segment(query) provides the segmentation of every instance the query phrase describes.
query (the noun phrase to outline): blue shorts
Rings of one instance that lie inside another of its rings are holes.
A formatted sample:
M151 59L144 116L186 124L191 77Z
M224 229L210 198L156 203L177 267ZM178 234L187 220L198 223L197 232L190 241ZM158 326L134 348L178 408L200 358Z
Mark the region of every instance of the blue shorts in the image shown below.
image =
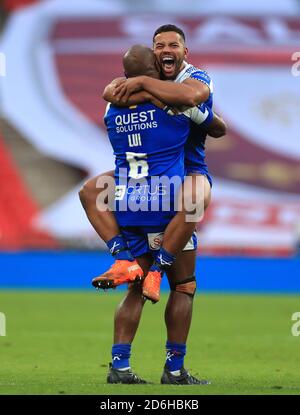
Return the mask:
M205 142L206 136L198 132L198 127L200 126L195 126L192 122L191 128L191 132L194 130L194 133L191 133L186 143L184 148L185 156L185 161L184 159L185 167L185 174L201 174L206 176L212 188L212 179L209 173L207 164L205 160Z
M132 254L135 258L143 255L149 253L155 258L162 244L163 237L166 226L141 226L137 227L130 226L126 227L121 227L121 232L125 239ZM192 236L186 245L183 251L189 251L197 249L197 236L195 231Z

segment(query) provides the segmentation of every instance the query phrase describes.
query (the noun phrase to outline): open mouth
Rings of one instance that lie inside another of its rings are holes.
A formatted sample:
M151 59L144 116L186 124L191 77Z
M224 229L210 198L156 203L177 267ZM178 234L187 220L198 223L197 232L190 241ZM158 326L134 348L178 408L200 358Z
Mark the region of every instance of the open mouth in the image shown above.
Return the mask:
M165 73L172 73L174 71L175 67L175 59L171 56L166 56L162 58L162 68Z

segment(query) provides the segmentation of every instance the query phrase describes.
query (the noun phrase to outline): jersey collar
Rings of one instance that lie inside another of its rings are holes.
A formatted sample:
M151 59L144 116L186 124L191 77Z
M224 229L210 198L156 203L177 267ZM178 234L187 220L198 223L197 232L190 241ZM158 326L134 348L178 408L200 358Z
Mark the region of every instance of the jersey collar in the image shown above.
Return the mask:
M175 80L173 81L175 82L179 82L182 76L183 76L187 69L189 69L192 65L187 63L186 61L183 61L184 65L185 65L183 69L181 71L177 76Z

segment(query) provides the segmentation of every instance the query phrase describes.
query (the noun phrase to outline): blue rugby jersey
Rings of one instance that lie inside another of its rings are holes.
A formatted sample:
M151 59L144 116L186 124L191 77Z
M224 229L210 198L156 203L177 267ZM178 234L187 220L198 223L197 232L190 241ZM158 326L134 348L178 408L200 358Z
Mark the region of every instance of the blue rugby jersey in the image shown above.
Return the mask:
M207 165L205 161L205 146L206 134L200 126L192 123L190 136L185 145L185 161L186 173L200 173L205 174L209 177ZM178 75L175 80L175 82L180 83L189 78L195 79L203 83L209 87L210 93L208 99L204 102L208 107L212 109L213 103L213 83L210 77L206 71L197 68L190 64L186 63L185 67Z
M116 200L115 205L117 219L120 226L148 226L167 225L176 213L174 200L184 178L184 146L190 131L190 119L183 114L172 116L152 104L148 103L128 108L122 108L110 105L107 110L104 120L107 128L109 138L114 151L115 159ZM168 179L175 177L173 184L169 189ZM129 205L133 210L128 209ZM154 207L155 211L150 210Z

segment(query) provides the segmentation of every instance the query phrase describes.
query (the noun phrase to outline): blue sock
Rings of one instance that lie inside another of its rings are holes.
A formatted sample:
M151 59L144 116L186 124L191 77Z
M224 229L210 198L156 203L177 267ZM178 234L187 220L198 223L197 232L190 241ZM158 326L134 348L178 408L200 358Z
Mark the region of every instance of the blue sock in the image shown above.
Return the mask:
M116 258L114 259L122 260L126 260L133 261L134 259L130 251L129 250L126 242L121 234L118 235L106 242L108 249L109 247L110 253Z
M170 267L176 259L174 255L173 255L167 251L162 247L161 247L156 257L154 264L151 266L150 271L158 271L162 272L166 269Z
M186 353L186 344L183 344L175 343L167 341L166 344L166 365L169 370L169 371L173 372L181 369L184 365L184 357Z
M114 344L112 347L112 367L118 369L122 369L129 368L130 366L129 361L131 349L131 344Z

